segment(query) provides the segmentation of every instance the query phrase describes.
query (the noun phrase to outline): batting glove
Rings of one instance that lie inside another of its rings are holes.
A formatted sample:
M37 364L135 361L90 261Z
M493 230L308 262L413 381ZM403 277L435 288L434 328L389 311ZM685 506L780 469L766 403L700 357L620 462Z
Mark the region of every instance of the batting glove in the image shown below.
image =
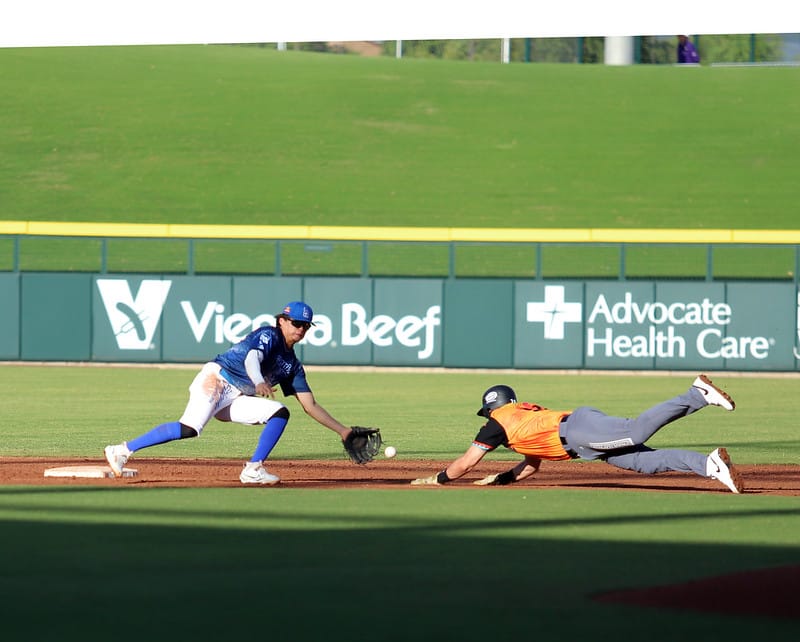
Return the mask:
M497 479L500 474L491 474L479 480L473 482L474 485L484 486L491 485L498 485Z
M410 482L412 486L413 485L440 485L437 478L439 474L434 474L428 477L416 479Z

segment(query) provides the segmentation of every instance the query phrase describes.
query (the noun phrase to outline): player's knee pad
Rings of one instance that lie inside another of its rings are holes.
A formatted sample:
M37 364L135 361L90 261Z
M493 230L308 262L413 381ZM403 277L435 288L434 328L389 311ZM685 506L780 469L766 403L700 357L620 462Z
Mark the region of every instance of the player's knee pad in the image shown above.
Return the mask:
M181 423L180 426L180 439L193 438L199 436L200 431L185 424Z
M288 421L290 417L290 412L288 408L283 406L275 412L270 418L279 418L284 419Z

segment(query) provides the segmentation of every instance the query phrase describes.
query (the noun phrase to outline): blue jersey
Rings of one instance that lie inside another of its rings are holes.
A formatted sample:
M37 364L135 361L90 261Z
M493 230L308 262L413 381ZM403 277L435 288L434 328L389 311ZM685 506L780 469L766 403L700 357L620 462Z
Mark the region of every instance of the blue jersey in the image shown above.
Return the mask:
M245 359L250 350L256 350L262 354L260 369L265 380L272 386L280 385L284 395L289 396L299 392L310 392L303 366L296 356L293 349L287 348L280 329L270 326L265 326L250 332L247 336L224 353L218 355L213 361L222 367L222 376L233 385L247 395L255 395L255 386L245 370Z

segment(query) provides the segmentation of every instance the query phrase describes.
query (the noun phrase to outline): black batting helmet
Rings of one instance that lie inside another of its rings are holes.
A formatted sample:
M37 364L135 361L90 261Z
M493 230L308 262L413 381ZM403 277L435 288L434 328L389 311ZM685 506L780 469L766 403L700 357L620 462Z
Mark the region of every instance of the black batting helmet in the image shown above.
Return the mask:
M510 403L516 403L516 394L512 388L506 385L496 385L487 389L482 396L482 405L477 414L479 416L489 417L490 411Z

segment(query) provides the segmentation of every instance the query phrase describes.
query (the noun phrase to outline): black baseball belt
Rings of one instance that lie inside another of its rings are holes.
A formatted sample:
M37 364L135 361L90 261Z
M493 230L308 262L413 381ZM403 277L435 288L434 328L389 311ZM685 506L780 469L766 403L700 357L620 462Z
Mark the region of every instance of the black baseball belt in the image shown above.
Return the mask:
M560 422L559 429L559 435L562 446L571 459L575 459L579 457L579 456L575 451L570 448L564 435L566 431L566 423L569 417L568 415L562 418Z

